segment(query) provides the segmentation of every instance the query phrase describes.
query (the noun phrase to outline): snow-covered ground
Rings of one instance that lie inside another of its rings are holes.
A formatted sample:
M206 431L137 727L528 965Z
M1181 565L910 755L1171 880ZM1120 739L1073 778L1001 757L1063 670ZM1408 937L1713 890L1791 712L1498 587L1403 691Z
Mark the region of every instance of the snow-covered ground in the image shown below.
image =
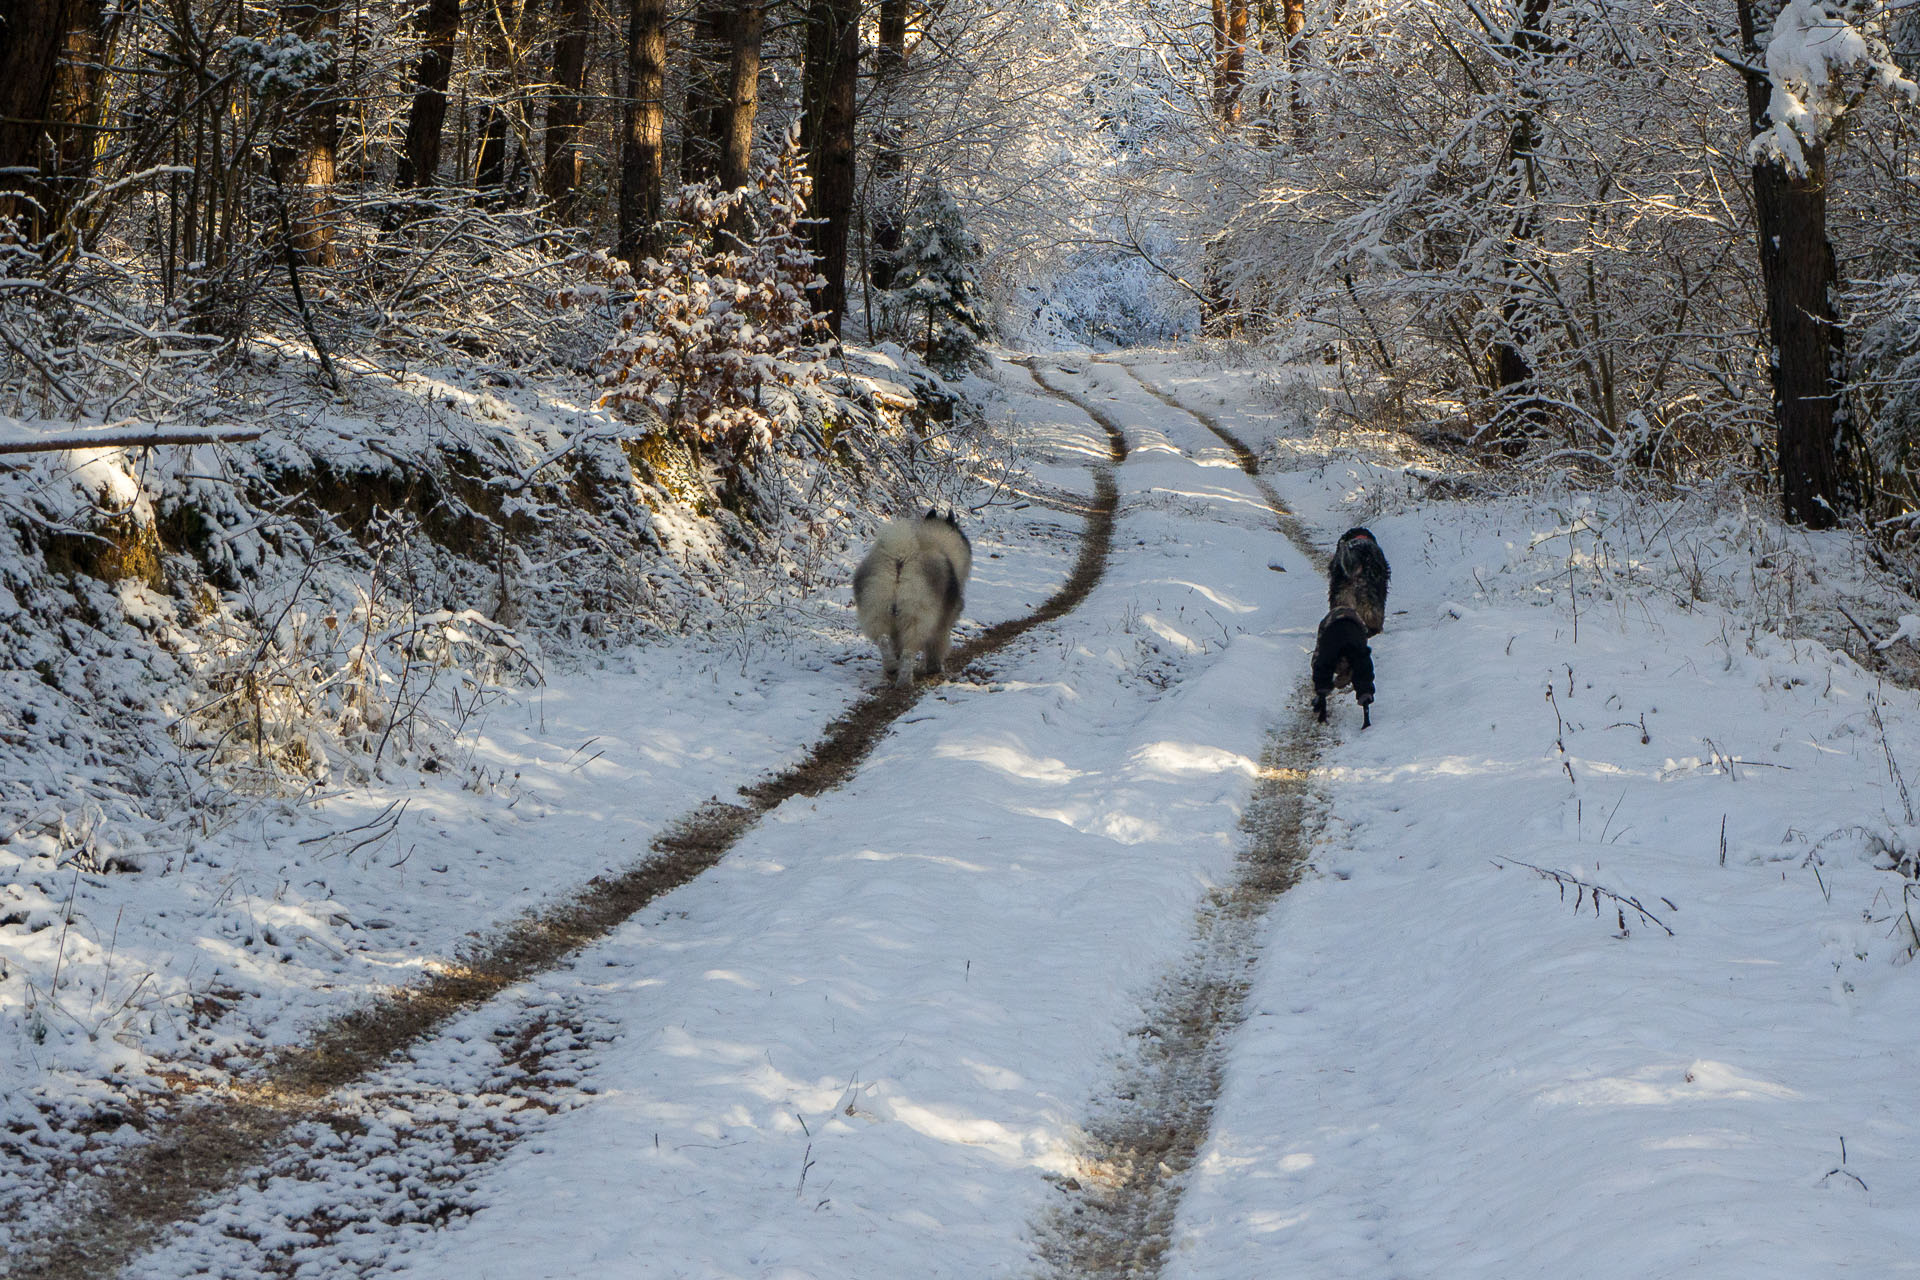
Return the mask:
M1855 573L1844 537L1787 538L1755 515L1569 493L1430 501L1404 465L1307 437L1250 374L1174 354L1131 353L1140 379L1217 418L1265 457L1265 476L1325 542L1358 520L1375 529L1395 568L1372 730L1342 696L1313 786L1324 817L1306 878L1270 911L1245 1023L1229 1032L1213 1129L1180 1206L1166 1272L1174 1276L1886 1276L1920 1273L1912 919L1894 861L1920 845L1904 779L1920 765L1920 702L1803 636L1800 591ZM841 790L780 806L714 870L662 898L572 963L467 1016L354 1092L362 1133L322 1132L131 1269L139 1276L396 1273L430 1278L988 1276L1034 1274L1036 1224L1084 1178L1078 1127L1107 1095L1152 991L1186 953L1206 891L1230 877L1262 747L1287 722L1326 590L1219 439L1114 363L1050 357L1043 376L1103 406L1129 437L1111 565L1087 603L920 701ZM402 979L503 910L625 862L688 806L790 758L877 674L836 601L761 643L655 648L497 710L467 760L409 804L402 830L367 850L316 841L313 815L269 816L225 898L201 903L158 878L109 918L32 936L127 958L120 980L186 969L174 947L253 995L266 1039L287 1040L327 1004L291 965L347 986ZM983 513L967 626L1030 610L1071 567L1077 521L1034 507ZM1041 483L1085 493L1106 438L1086 417L1003 365L996 412L1024 423ZM315 960L325 932L273 913L279 884L320 877L365 954ZM61 1060L75 1074L111 1060L111 1026L100 1037L53 1037L7 1068L9 1083ZM367 820L394 797L376 795L320 814L337 831ZM58 912L60 885L47 884L30 909ZM389 955L383 932L420 940Z
M1331 530L1358 504L1394 559L1393 624L1374 646L1382 687L1373 731L1345 734L1323 762L1331 817L1315 851L1316 874L1279 901L1246 1026L1235 1036L1212 1142L1185 1200L1171 1277L1271 1275L1277 1262L1311 1276L1888 1276L1920 1274L1920 1221L1908 1208L1920 1184L1920 1086L1910 1068L1920 1004L1904 881L1884 870L1887 846L1911 855L1917 834L1894 772L1920 769L1915 696L1880 684L1846 656L1754 627L1769 584L1753 583L1745 611L1695 604L1653 518L1601 498L1418 505L1393 472L1339 461L1278 480L1305 515ZM1849 540L1828 534L1797 545L1818 574L1851 575ZM1682 535L1724 548L1738 516ZM1259 429L1232 397L1210 407L1232 427ZM1567 591L1569 563L1582 592L1577 630Z

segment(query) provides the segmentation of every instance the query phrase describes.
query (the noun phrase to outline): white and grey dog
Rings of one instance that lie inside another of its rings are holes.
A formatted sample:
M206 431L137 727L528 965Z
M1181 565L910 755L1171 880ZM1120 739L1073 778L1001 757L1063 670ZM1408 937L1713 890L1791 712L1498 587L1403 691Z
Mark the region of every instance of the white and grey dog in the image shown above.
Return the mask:
M857 568L852 584L861 631L880 648L886 678L904 687L912 683L912 655L924 651L923 674L942 672L953 629L960 616L971 565L971 547L950 509L943 515L930 508L924 517L893 520L881 529L875 544Z

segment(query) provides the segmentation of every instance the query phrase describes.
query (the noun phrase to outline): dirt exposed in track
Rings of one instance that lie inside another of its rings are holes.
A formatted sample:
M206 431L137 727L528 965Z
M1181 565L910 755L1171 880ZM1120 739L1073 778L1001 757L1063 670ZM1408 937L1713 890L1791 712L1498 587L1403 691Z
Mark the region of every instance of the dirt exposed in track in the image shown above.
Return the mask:
M1270 733L1252 794L1242 819L1242 849L1232 881L1210 892L1197 912L1189 952L1158 984L1106 1096L1090 1104L1078 1173L1057 1183L1065 1197L1031 1227L1043 1274L1061 1280L1140 1280L1160 1273L1187 1175L1206 1140L1221 1086L1226 1040L1245 1017L1245 1001L1262 945L1266 913L1276 898L1299 881L1311 839L1312 771L1327 739L1307 711L1307 686L1303 680L1290 703L1297 710ZM1317 562L1323 555L1271 486L1257 476L1257 456L1224 426L1158 391L1127 369L1143 388L1174 410L1202 422L1231 448L1266 500L1280 530L1301 552Z
M652 901L713 867L762 817L790 797L819 795L846 782L892 723L917 703L927 684L884 689L868 694L828 726L803 761L740 788L740 802L713 800L677 820L654 841L648 859L615 876L596 878L564 898L500 928L426 981L380 997L321 1026L306 1043L271 1057L249 1079L152 1121L146 1142L115 1167L69 1187L71 1206L53 1230L5 1261L14 1280L102 1280L265 1159L301 1121L337 1119L328 1097L342 1086L361 1080L456 1017L490 1000L504 989L557 966L578 950L608 934ZM1075 567L1062 587L1032 613L996 624L956 649L954 663L964 667L999 651L1023 634L1078 608L1105 573L1118 506L1118 488L1109 469L1098 469ZM1108 433L1111 463L1126 458L1125 437L1109 418L1087 408Z

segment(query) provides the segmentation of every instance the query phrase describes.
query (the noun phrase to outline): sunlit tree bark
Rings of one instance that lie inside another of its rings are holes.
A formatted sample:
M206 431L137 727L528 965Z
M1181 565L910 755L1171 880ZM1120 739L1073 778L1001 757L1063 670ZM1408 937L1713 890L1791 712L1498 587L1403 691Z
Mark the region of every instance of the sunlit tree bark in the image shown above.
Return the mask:
M666 58L666 0L629 0L628 57L628 97L622 134L621 173L617 254L633 263L658 252L660 241L660 222L664 165L664 101Z

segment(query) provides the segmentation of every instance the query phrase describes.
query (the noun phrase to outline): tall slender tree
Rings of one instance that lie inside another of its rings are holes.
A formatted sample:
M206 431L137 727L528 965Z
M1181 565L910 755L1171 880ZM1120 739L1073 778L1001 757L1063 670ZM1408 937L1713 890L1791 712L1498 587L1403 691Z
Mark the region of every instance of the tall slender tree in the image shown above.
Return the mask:
M1232 125L1240 123L1242 115L1242 93L1246 77L1246 51L1249 14L1249 0L1224 0L1223 44L1220 50L1218 96L1219 113L1223 122Z
M897 102L907 58L908 0L881 0L875 61L875 80L880 104L870 179L871 245L868 274L874 289L891 289L899 268L904 224L906 159L903 148Z
M485 0L480 9L480 28L476 33L482 46L484 63L488 72L490 96L485 109L474 173L475 186L498 189L506 184L512 132L509 103L519 51L521 0Z
M127 11L117 6L111 8L102 0L72 0L68 31L57 67L50 103L48 149L44 161L44 226L47 231L59 230L90 180L101 135L100 128L112 38Z
M286 206L293 250L311 267L335 265L337 232L334 194L341 137L338 60L328 57L321 72L290 102L289 137L273 148L274 175ZM335 45L340 23L340 0L287 0L282 13L289 29L304 40L317 45Z
M551 73L552 87L548 95L545 128L544 192L553 205L555 217L565 223L575 220L574 194L580 179L580 135L586 112L585 88L592 14L591 0L555 0L556 31Z
M685 183L697 183L718 176L729 111L734 30L739 18L734 0L702 0L689 16L685 58L687 84L681 148L681 180Z
M666 58L666 0L628 0L627 97L621 140L621 181L618 217L617 254L635 264L659 251L664 169L664 105Z
M1499 434L1517 441L1544 429L1546 416L1526 348L1536 326L1528 299L1533 295L1530 283L1522 280L1522 263L1536 251L1540 230L1539 204L1541 173L1537 155L1540 139L1538 83L1553 46L1547 27L1551 0L1523 0L1514 30L1498 48L1507 63L1513 87L1513 110L1507 138L1505 195L1511 210L1502 256L1502 277L1507 281L1501 307L1501 331L1493 346L1492 371Z
M746 185L751 175L753 142L759 103L759 91L766 10L765 0L735 0L736 10L732 31L728 103L720 161L720 182L725 189L737 189Z
M855 190L855 138L860 42L861 0L807 0L801 141L814 179L814 211L818 220L812 228L811 245L824 281L815 309L835 336L839 336L846 307L846 275L850 227Z
M0 119L0 218L21 217L37 224L45 192L37 176L60 50L71 28L71 0L11 0L0 21Z
M1747 67L1745 82L1749 122L1757 142L1752 155L1756 226L1772 353L1770 374L1784 514L1787 519L1814 528L1829 528L1859 503L1859 476L1841 435L1846 337L1834 303L1839 274L1827 224L1827 156L1824 136L1786 136L1787 147L1762 145L1783 123L1772 120L1773 84L1756 69L1765 62L1785 5L1781 0L1737 0L1736 9Z
M1306 99L1298 78L1305 65L1307 57L1305 0L1282 0L1282 32L1284 40L1285 58L1289 73L1289 107L1293 117L1296 135L1304 134L1307 124L1307 110Z
M451 73L460 24L461 0L430 0L416 12L415 22L421 38L421 49L414 71L415 89L409 113L404 148L398 164L397 185L403 189L431 185L437 181Z

